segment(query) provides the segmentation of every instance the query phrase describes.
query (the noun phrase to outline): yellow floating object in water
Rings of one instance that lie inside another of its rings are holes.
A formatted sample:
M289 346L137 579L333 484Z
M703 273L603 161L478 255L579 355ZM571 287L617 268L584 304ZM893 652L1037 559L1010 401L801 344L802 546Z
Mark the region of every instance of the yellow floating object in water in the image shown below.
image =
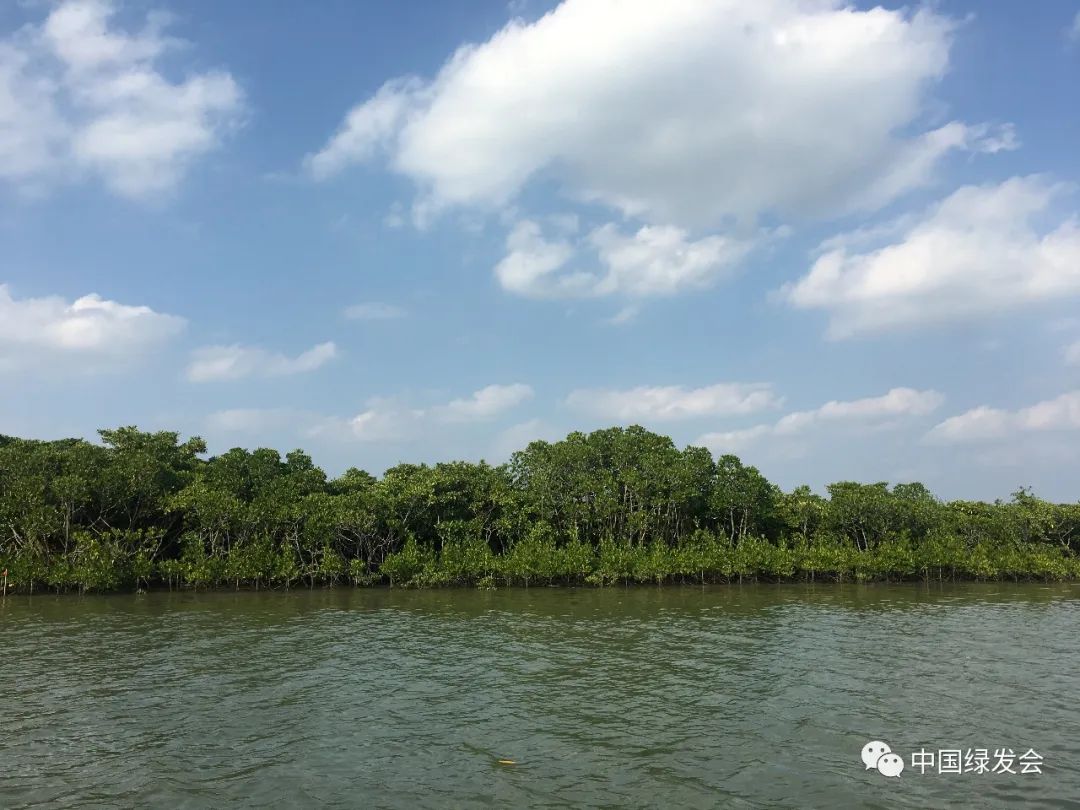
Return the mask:
M497 759L498 764L505 765L515 765L516 761L509 759Z

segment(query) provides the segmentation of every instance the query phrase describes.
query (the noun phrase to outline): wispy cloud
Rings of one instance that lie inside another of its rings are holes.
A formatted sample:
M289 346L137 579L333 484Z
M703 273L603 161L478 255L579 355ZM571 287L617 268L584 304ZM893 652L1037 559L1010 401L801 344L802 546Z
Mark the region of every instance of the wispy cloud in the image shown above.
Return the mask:
M687 388L683 386L642 386L626 389L581 389L571 392L566 399L566 405L575 410L622 423L637 421L651 422L684 420L709 416L723 416L742 415L779 407L783 401L767 383L721 383L698 388Z
M433 409L432 413L440 419L451 422L464 422L492 418L519 405L532 398L534 393L530 385L519 383L505 385L490 385L480 389L467 398L455 399L443 406Z
M978 442L1018 437L1024 434L1071 430L1080 430L1080 391L1070 391L1055 398L1013 411L985 406L980 406L945 420L937 425L926 435L928 443L951 444Z
M788 413L775 422L732 431L705 433L695 442L717 452L737 451L764 438L804 436L816 429L830 425L860 426L858 427L897 425L897 420L928 415L938 408L944 400L944 396L934 390L919 390L908 388L893 388L882 396L846 401L832 400L815 409Z
M324 342L294 357L256 347L233 345L202 347L194 352L186 373L188 381L198 383L239 379L251 377L269 377L290 375L308 372L318 369L337 356L337 348L333 342Z
M329 434L366 442L387 442L423 437L441 426L493 420L512 410L533 397L533 388L522 383L488 385L474 392L469 396L426 407L417 407L393 398L374 398L367 403L367 408L349 419L328 418L314 429L317 434Z
M164 33L168 15L150 14L139 32L124 31L114 24L116 8L110 0L67 0L53 6L42 24L22 28L0 43L0 178L25 191L39 193L57 184L96 175L116 194L146 200L176 187L194 160L214 149L241 121L244 94L229 72L218 70L192 72L179 83L166 77L161 63L181 55L186 44Z

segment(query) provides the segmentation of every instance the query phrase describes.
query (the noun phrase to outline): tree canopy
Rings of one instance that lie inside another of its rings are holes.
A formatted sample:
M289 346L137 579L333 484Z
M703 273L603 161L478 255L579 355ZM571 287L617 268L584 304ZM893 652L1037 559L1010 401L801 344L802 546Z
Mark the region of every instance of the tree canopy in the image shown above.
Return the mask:
M670 439L636 426L572 433L559 442L535 441L501 466L480 463L399 464L378 478L354 467L332 480L304 453L236 449L208 458L203 440L127 427L100 431L100 444L74 439L39 441L0 436L0 562L12 589L101 590L147 587L288 587L343 583L392 586L579 584L766 579L826 580L996 578L1074 578L1080 575L1080 504L1051 504L1020 488L1008 502L941 501L921 484L835 482L820 496L804 485L786 493L732 454L715 459L702 447L677 448Z

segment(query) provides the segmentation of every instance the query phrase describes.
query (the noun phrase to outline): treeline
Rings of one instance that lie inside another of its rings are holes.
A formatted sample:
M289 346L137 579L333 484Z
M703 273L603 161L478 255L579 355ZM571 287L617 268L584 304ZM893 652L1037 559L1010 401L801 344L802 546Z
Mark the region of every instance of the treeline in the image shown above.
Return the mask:
M677 449L671 440L638 427L571 434L560 442L534 442L502 466L463 462L395 466L378 479L355 467L331 480L302 452L234 449L208 460L203 440L125 428L100 431L101 445L77 439L47 442L0 437L0 569L6 569L9 591L219 587L278 588L325 585L476 586L744 581L749 579L831 581L1029 578L1080 578L1080 504L1051 504L1022 489L1008 502L939 501L922 484L834 483L823 498L804 486L786 493L732 455L714 459L704 448Z

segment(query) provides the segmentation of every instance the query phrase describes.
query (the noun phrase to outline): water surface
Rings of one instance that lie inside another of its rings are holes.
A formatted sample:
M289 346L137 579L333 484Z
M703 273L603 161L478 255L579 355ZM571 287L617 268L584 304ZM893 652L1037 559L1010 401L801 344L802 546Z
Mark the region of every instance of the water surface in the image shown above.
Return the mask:
M996 585L950 586L742 586L686 588L391 591L353 590L7 598L0 606L0 807L702 807L1080 807L1080 586ZM1034 749L1045 758L1041 775L917 773L909 754L920 748ZM873 738L886 740L909 764L899 780L863 769L859 749Z

